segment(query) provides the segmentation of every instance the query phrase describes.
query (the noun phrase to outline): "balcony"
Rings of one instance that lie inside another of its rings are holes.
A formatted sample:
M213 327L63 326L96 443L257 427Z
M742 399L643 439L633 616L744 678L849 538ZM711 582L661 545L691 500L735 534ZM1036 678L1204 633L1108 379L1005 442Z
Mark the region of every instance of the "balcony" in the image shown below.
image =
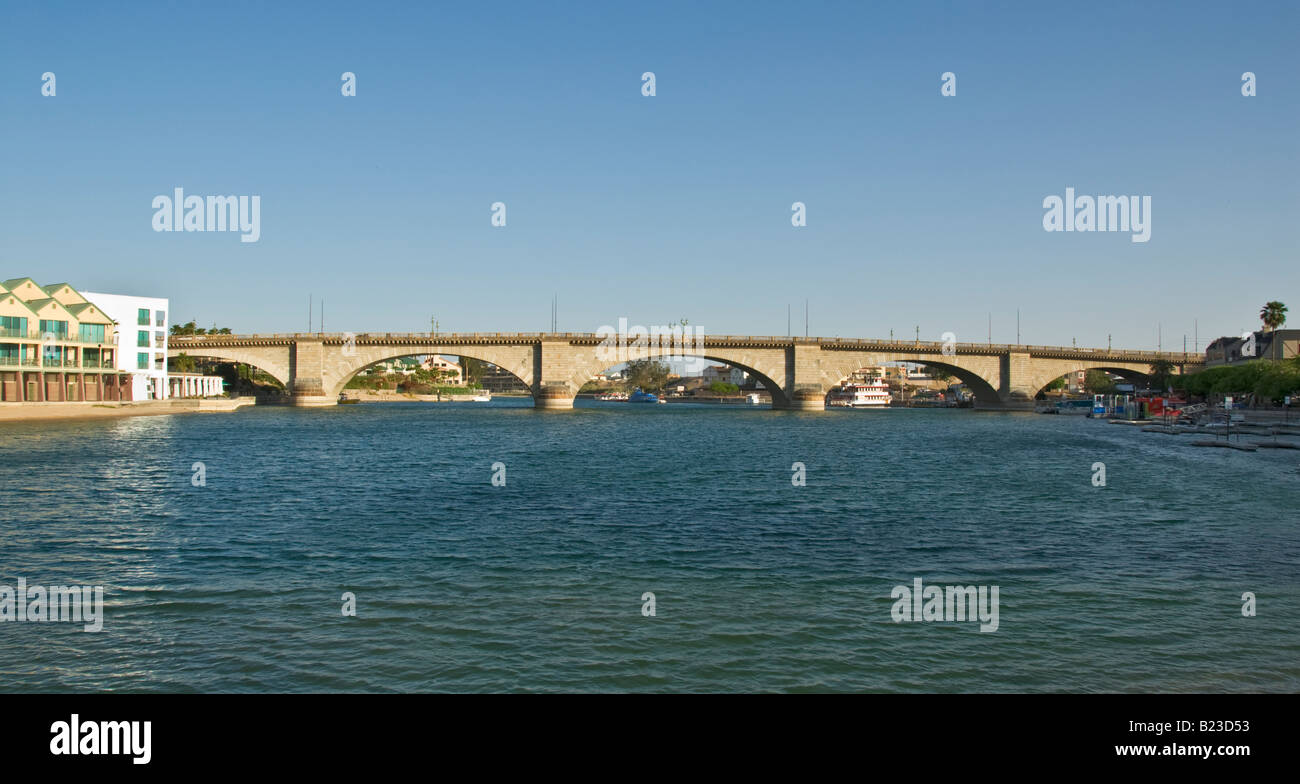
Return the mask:
M9 356L0 357L0 367L21 368L32 368L41 367L38 358L34 357L21 358Z
M95 346L113 346L116 342L113 335L105 335L104 341L86 340L78 336L63 334L54 334L52 343L59 344L75 344ZM37 330L29 330L25 331L12 328L0 328L0 338L7 338L43 342L45 334Z
M90 359L80 364L74 360L68 360L50 359L43 361L38 357L30 357L24 358L9 356L0 356L0 368L45 369L61 369L68 368L86 370L115 370L115 362L111 359Z

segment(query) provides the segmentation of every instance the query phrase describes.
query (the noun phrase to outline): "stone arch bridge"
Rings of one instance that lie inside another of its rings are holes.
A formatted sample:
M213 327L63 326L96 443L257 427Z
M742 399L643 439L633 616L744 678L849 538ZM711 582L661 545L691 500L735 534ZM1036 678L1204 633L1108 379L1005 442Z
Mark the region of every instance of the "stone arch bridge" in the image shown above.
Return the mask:
M744 336L701 336L677 342L644 340L625 347L594 333L473 333L451 334L409 333L297 333L293 334L170 336L168 356L186 355L250 364L282 382L296 406L334 405L344 387L361 369L402 356L441 354L472 357L495 365L518 377L531 391L536 407L550 409L571 408L579 388L598 373L630 359L691 355L737 367L757 377L772 395L774 409L822 410L827 392L860 368L905 360L943 368L968 385L979 408L1028 408L1038 392L1053 380L1073 371L1100 369L1142 383L1156 359L1170 361L1178 373L1201 369L1203 358L1182 353L1020 345Z

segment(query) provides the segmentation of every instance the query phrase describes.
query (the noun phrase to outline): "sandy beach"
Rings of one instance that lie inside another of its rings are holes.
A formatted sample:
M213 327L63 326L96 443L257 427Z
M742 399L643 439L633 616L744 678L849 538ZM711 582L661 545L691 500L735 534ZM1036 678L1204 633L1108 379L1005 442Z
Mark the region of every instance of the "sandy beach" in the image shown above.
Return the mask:
M67 420L196 413L209 413L233 411L241 407L254 404L254 398L239 398L235 399L193 399L120 403L110 402L7 403L0 403L0 422Z

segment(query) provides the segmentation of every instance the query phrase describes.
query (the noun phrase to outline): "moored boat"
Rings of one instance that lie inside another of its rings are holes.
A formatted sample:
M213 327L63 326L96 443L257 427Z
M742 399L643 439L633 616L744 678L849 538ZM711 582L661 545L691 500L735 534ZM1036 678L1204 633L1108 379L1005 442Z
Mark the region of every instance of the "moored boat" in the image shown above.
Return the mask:
M865 383L850 382L842 384L831 392L827 402L829 406L838 407L861 408L879 408L888 407L892 399L886 382L881 379L874 379Z

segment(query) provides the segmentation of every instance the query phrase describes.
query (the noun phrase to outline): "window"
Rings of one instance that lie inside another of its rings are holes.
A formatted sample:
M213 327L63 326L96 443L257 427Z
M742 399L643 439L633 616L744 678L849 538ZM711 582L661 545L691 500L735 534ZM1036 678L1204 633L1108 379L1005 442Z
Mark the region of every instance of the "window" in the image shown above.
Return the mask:
M142 370L149 370L149 353L142 352L137 354L137 369Z
M161 310L157 310L155 313L155 326L160 327L165 326L166 318L165 311Z
M18 364L20 355L20 344L0 344L0 364L6 364L11 365Z
M154 333L154 348L161 349L165 348L166 337L166 333L162 331L159 331Z
M138 336L137 347L146 348L150 346L150 332L143 330L138 331Z
M68 331L68 322L55 320L39 319L39 326L42 336L48 333L52 333L56 339L66 339Z
M105 325L99 324L81 324L79 327L79 336L81 341L86 342L103 343L105 339Z
M150 312L148 308L140 308L138 311L138 325L143 326L149 326Z
M26 317L0 316L0 335L8 337L27 337L27 321Z

